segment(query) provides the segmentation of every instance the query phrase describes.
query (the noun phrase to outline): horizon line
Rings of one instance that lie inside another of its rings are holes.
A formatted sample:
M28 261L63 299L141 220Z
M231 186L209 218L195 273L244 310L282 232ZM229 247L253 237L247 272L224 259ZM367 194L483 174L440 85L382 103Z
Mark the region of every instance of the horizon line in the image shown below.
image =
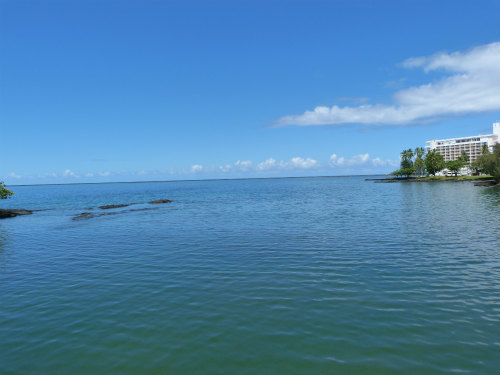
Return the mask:
M173 182L180 182L213 181L221 181L244 180L256 180L279 179L308 178L324 178L347 177L370 176L388 175L383 173L381 174L361 174L339 175L330 175L308 176L296 176L274 177L252 177L230 178L219 178L197 179L164 180L138 181L119 181L97 182L80 182L58 183L50 183L28 184L6 184L5 186L13 187L22 186L48 186L71 185L96 184L114 184L137 183L150 183Z

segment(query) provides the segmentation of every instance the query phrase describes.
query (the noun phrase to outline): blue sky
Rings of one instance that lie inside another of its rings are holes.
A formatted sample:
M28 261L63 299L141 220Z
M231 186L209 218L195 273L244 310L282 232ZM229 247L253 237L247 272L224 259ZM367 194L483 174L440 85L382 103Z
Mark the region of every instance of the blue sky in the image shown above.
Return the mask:
M0 122L2 153L0 179L12 184L327 175L384 173L396 169L401 149L425 145L426 140L491 132L491 123L500 119L500 21L499 1L261 1L172 1L80 0L12 1L0 0Z

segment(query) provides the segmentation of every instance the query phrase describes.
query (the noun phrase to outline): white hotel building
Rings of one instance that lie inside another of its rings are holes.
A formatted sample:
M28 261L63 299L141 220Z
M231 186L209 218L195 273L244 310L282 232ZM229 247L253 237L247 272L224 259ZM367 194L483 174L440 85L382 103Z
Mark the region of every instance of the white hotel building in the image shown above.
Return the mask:
M493 134L485 135L480 135L469 137L456 138L436 140L427 141L426 149L427 151L436 150L443 156L445 161L456 160L464 150L469 156L469 164L475 161L481 154L481 150L484 144L492 151L493 147L496 143L500 143L500 122L493 123Z

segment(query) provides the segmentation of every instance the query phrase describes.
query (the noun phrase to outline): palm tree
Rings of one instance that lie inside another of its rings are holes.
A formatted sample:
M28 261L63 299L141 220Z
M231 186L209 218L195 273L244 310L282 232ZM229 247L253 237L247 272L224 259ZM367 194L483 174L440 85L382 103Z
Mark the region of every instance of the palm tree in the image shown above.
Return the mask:
M402 159L411 160L413 157L414 156L413 151L412 149L406 149L408 150L403 150L402 154L401 152L401 157Z
M414 152L414 154L415 154L417 158L422 159L425 153L425 149L422 147L417 147Z
M425 168L425 164L423 158L423 157L425 153L425 149L421 147L417 147L414 152L414 154L416 157L414 162L414 166L416 170L416 172L420 175L422 175Z
M412 159L413 157L413 153L412 149L406 149L408 150L403 150L401 153L401 169L405 169L408 170L413 168L413 163Z
M487 145L488 144L483 144L481 148L481 155L485 155L490 153L489 149Z
M470 161L468 153L464 150L463 150L459 158L457 159L459 160L465 163L465 164L469 164L469 160Z

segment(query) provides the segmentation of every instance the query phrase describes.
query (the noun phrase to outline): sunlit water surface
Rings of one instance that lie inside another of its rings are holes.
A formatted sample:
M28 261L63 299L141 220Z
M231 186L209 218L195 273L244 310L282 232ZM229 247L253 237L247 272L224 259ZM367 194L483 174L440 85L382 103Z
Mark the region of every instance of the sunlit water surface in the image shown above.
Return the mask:
M500 201L499 189L476 187L471 183L410 183L376 184L359 177L321 178L13 187L15 198L0 202L0 207L44 209L31 215L0 221L0 373L5 374L379 374L498 374L500 369ZM121 213L76 221L71 218L82 212L104 212L94 207L104 204L146 202L165 197L176 202L162 205L141 204L109 211Z

